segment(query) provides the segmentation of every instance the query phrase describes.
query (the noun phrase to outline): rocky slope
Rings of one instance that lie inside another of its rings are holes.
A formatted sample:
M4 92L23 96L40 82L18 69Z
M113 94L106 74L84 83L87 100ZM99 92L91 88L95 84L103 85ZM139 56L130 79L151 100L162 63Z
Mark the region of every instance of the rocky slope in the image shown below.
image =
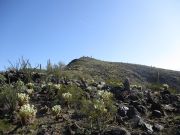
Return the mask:
M180 72L178 71L167 70L158 68L141 65L124 63L113 62L109 62L103 61L88 57L81 57L81 58L73 60L67 65L66 69L70 71L80 71L84 74L87 74L92 76L95 78L101 78L104 80L119 80L123 81L127 76L133 84L139 84L143 85L152 84L164 84L164 83L168 84L171 88L175 88L178 91L180 91Z
M31 72L30 79L24 71L8 71L2 74L1 73L0 97L0 134L17 134L52 135L98 135L180 135L180 95L171 93L167 87L159 91L144 88L140 89L135 87L131 88L130 87L131 82L126 79L122 85L116 86L107 84L104 82L89 81L82 79L79 80L75 79L69 79L62 76L58 77L54 74L35 72ZM34 117L28 116L27 121L22 121L22 117L20 113L22 105L19 101L21 101L16 96L17 93L24 93L29 96L27 104L33 105L37 111ZM54 115L52 107L55 105L61 105L61 110L59 114ZM70 93L70 100L65 100L65 94ZM97 71L91 68L90 73L92 70L97 73ZM75 61L79 63L79 60Z

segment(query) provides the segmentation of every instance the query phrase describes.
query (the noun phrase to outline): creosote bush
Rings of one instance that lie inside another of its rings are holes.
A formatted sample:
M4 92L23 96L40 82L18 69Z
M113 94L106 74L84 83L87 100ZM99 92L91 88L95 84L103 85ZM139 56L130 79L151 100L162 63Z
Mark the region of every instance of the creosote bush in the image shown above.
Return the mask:
M0 87L0 107L2 108L6 108L7 110L6 109L4 113L8 114L6 113L13 114L11 113L15 110L17 101L17 89L13 87L13 85L6 84L1 86Z

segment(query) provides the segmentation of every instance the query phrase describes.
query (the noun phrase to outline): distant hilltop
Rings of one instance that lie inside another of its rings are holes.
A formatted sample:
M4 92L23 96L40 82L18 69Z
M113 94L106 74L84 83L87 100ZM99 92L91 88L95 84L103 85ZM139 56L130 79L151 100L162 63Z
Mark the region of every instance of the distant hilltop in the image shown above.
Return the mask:
M96 58L88 57L83 57L85 56L81 57L82 58L72 60L66 67L65 69L69 71L80 71L85 75L89 75L93 77L93 78L97 78L105 80L118 80L123 81L127 76L133 84L142 84L146 85L151 84L168 84L169 86L178 90L180 89L180 72L171 70L164 69L148 66L143 65L133 64L118 62L110 62L94 59Z

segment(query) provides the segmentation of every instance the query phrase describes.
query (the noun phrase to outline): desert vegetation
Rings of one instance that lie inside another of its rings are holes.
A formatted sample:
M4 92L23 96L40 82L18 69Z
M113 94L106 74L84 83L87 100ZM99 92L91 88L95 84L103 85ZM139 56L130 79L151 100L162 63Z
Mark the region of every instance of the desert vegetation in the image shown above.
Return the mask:
M148 80L152 75L145 73L144 77L137 74L147 69L140 66L140 70L135 64L136 72L133 65L127 65L134 72L125 72L110 68L116 65L118 68L118 64L108 63L90 59L89 63L93 65L87 67L86 62L90 58L80 58L82 59L72 61L71 63L66 66L61 63L53 65L48 59L46 68L44 69L40 67L32 67L28 60L21 59L16 66L12 65L5 71L0 73L0 134L33 134L42 135L46 134L83 135L145 135L150 134L154 135L165 134L178 135L180 132L180 96L178 93L178 87L172 83L168 84L169 80L164 80L161 84L162 78L157 83L157 80L142 83L145 75L146 75ZM112 69L111 73L104 73L108 69ZM103 62L103 65L100 71L99 67ZM172 72L168 70L166 74L170 74ZM117 77L116 72L120 72Z

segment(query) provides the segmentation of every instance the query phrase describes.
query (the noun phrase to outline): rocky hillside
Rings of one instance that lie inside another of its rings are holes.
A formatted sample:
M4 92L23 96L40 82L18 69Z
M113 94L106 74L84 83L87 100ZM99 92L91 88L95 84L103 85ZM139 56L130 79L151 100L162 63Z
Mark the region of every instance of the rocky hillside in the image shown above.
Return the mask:
M127 76L133 84L144 84L142 85L151 84L164 84L164 83L168 84L171 88L175 88L177 91L180 90L180 72L177 71L167 70L159 68L152 67L141 65L124 63L116 62L109 62L103 61L88 57L81 57L81 58L73 60L67 65L66 69L72 71L80 71L84 74L88 74L94 77L95 78L101 78L104 80L119 80L123 81Z
M180 95L172 93L166 84L160 91L156 91L153 89L147 89L135 87L130 87L131 85L128 79L124 80L123 85L116 86L107 84L104 82L88 81L84 79L76 80L78 79L69 79L61 75L57 77L57 72L34 72L13 70L0 74L0 134L19 135L19 134L36 135L180 135Z
M49 64L48 68L43 70L22 66L18 69L14 68L0 73L0 134L15 135L23 134L32 135L180 135L180 94L172 91L167 84L178 88L178 78L179 72L172 71L131 64L105 62L89 58L83 58L74 60L64 68L60 66L53 67ZM162 83L168 83L149 88L141 86L147 86L151 83Z

